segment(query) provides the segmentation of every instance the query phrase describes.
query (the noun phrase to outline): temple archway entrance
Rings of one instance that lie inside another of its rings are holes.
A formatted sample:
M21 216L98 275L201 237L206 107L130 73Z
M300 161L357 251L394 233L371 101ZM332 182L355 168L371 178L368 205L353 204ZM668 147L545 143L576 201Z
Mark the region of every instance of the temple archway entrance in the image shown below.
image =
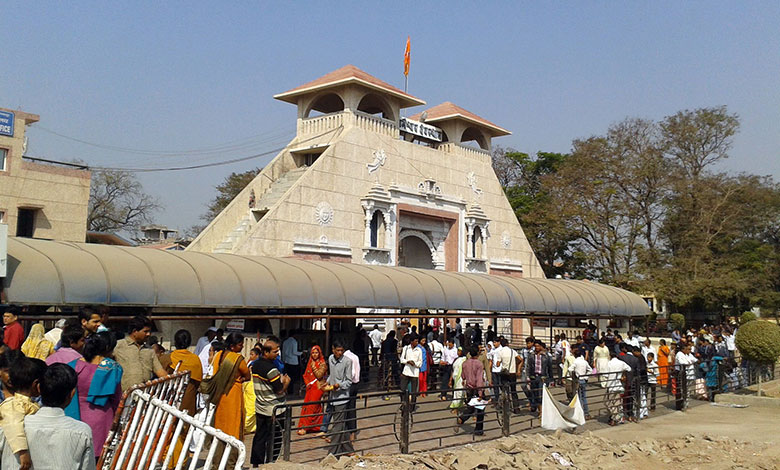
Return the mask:
M410 234L401 239L399 246L399 253L398 257L399 265L401 266L425 269L435 269L429 240L424 240L415 234Z

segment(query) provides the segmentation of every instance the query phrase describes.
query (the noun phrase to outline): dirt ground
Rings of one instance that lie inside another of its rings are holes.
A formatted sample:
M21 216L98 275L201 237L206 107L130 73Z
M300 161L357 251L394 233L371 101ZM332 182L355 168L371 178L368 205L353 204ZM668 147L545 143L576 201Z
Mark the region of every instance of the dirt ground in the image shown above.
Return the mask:
M499 469L503 470L549 468L589 469L668 468L670 464L687 470L746 469L780 469L780 413L776 409L758 408L732 408L700 403L685 412L674 412L632 424L579 431L574 433L539 433L519 434L497 440L443 450L404 455L394 455L334 458L330 456L314 467L326 469L374 470L385 469L397 470L416 469L447 470ZM260 467L268 470L311 470L312 465L278 463Z

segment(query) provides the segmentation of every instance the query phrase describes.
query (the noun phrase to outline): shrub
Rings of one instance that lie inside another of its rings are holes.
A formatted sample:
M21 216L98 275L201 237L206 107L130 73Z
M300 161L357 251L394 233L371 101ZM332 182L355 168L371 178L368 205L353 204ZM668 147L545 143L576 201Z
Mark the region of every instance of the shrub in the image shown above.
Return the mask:
M682 330L685 326L685 316L679 313L674 313L670 315L670 321L675 329Z
M744 325L751 321L753 321L757 319L756 315L749 311L747 311L742 313L740 317L739 322L740 325Z
M737 330L737 334L735 339L736 345L742 355L749 360L761 363L774 363L780 355L780 326L766 321L755 320L744 324Z

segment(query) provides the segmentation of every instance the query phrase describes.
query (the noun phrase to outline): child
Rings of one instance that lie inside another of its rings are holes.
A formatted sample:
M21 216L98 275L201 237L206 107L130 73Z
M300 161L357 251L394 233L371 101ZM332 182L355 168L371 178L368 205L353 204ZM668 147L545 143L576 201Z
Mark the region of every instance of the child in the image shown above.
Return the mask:
M653 352L647 352L647 368L648 386L650 398L649 409L653 412L656 408L656 395L657 379L659 375L659 368L655 360L655 356Z
M11 457L4 452L7 448L15 456L21 470L28 470L32 467L32 463L24 430L24 417L37 412L40 407L30 399L39 395L39 384L47 365L42 360L20 357L11 364L9 371L10 386L13 391L13 395L3 401L0 405L0 426L5 434L6 444L3 454L4 460Z
M69 365L58 363L48 367L40 381L40 391L43 407L35 414L24 417L24 425L28 440L30 455L36 468L66 468L76 470L95 470L95 456L93 448L93 439L91 427L85 423L66 416L64 410L74 397L77 380L77 374Z
M16 362L20 358L25 357L19 350L7 350L0 355L0 384L1 388L0 393L0 403L8 397L13 396L13 389L10 384L9 371L10 365Z

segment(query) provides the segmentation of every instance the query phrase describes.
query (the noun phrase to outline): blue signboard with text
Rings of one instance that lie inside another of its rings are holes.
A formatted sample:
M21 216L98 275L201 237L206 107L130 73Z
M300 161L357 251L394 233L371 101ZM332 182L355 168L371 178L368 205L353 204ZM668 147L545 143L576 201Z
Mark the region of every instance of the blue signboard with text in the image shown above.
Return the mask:
M10 136L12 137L14 133L14 113L6 111L0 111L0 135Z

